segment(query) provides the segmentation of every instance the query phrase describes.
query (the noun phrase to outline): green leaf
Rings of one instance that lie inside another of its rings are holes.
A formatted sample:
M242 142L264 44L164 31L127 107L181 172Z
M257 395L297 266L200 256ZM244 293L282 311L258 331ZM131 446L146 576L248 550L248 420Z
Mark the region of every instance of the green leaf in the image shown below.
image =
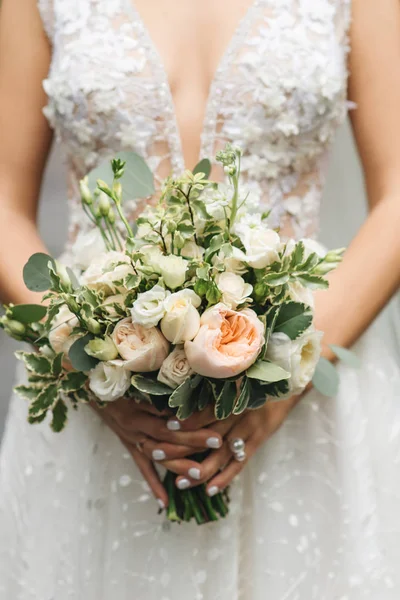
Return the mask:
M192 415L197 405L196 400L196 396L193 392L193 389L190 382L190 378L188 378L172 393L169 399L168 405L172 408L178 408L177 415L179 419L183 420Z
M172 388L154 379L137 374L134 374L131 379L131 384L138 390L143 393L159 396L169 395L173 392Z
M73 367L77 371L89 371L97 365L99 361L93 357L89 356L85 351L85 346L95 337L91 334L88 334L74 342L69 351L69 358Z
M211 219L211 215L207 212L206 208L205 203L200 200L192 200L191 198L190 202L191 206L195 209L196 213L205 220L207 220Z
M250 385L247 377L243 377L240 387L240 392L237 398L233 408L233 414L238 415L242 413L247 408L250 397Z
M200 173L204 173L206 179L208 179L210 175L211 171L211 163L209 159L205 158L206 159L202 159L194 168L193 171L192 171L194 175Z
M249 401L247 407L249 409L255 409L259 408L265 404L267 400L267 394L264 386L260 385L260 383L253 379L250 383L250 388Z
M200 388L198 388L197 402L198 410L201 411L205 409L208 405L213 397L213 394L208 380L204 379L203 378L203 382Z
M331 362L324 358L320 358L315 371L312 381L315 388L323 395L331 397L337 394L339 387L339 376L335 367Z
M338 359L347 365L353 368L357 369L361 367L361 362L357 355L352 351L342 347L335 345L329 345L329 346Z
M328 289L329 285L328 281L322 277L316 275L304 274L302 275L297 275L296 280L306 287L313 290L320 289Z
M45 420L47 413L47 411L37 416L28 416L28 420L29 424L37 424L42 422Z
M52 321L56 317L65 301L56 301L51 303L47 310L47 318L45 324L46 329L50 329Z
M289 380L286 379L281 381L265 384L260 384L264 386L263 387L264 393L266 393L267 397L281 398L285 396L289 393L290 386L289 385Z
M85 403L89 402L90 399L88 390L86 388L82 388L78 390L76 390L73 394L73 400L79 403Z
M29 417L37 417L41 415L54 405L57 399L59 391L58 384L56 383L51 383L43 388L39 395L37 397L31 404L29 408Z
M222 234L215 235L212 237L208 247L205 254L205 260L207 260L214 254L219 251L222 246L225 242L225 235L221 233Z
M218 420L221 420L226 418L232 414L233 409L237 395L236 386L235 382L226 381L219 396L218 397L215 406L215 415Z
M68 409L65 403L62 399L59 399L52 410L53 416L51 423L51 427L53 431L57 433L63 430L65 426L67 419L67 415Z
M30 291L41 292L47 291L51 287L52 281L49 268L49 261L56 269L54 259L48 255L43 253L36 253L30 257L23 270L23 278L26 286Z
M52 362L51 368L52 376L57 377L61 374L62 370L62 363L64 355L64 353L58 353L54 358Z
M122 152L117 154L115 158L122 160L126 163L123 176L120 180L123 188L123 193L122 197L123 201L151 196L155 192L153 174L142 157L134 152ZM100 179L106 182L110 185L113 181L114 177L110 161L107 161L96 168L88 174L88 183L90 191L93 193L97 186L97 180Z
M303 263L298 266L296 270L301 271L310 271L317 266L321 259L319 257L316 253L311 253Z
M301 303L290 302L288 303L284 303L280 305L280 311L275 323L274 332L281 332L286 334L291 340L295 340L300 335L312 324L313 316L311 308Z
M20 322L24 324L28 324L38 322L46 316L47 310L45 306L33 304L21 304L10 308L10 311L13 319Z
M290 257L290 266L292 269L301 264L304 259L305 248L304 243L300 241L296 245Z
M50 360L46 357L35 353L27 353L19 351L20 352L16 352L16 357L24 362L28 371L37 375L44 376L51 375L51 368L52 364Z
M87 374L80 372L69 372L63 380L61 384L63 391L67 392L74 392L78 390L83 387L87 380Z
M246 372L247 377L271 383L283 380L290 379L291 374L279 366L271 362L265 361L258 361L249 368Z
M263 282L272 287L282 285L288 282L289 280L289 274L287 273L269 273L263 278Z
M70 267L66 267L66 270L70 279L71 283L73 289L76 290L80 288L80 284L74 272Z
M19 385L14 388L14 391L22 398L26 400L31 401L37 398L37 397L41 392L43 388L42 386L34 385Z
M196 231L194 226L190 224L186 223L182 223L178 224L177 229L183 236L185 238L193 236L195 232Z

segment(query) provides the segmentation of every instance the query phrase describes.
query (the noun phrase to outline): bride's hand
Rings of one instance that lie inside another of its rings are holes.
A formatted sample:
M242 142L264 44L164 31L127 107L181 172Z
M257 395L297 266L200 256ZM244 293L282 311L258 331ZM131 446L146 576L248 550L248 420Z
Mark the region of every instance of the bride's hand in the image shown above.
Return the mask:
M172 460L180 459L181 467L186 472L197 467L197 463L186 458L189 455L210 448L215 448L222 445L222 437L220 433L209 428L195 431L181 430L181 424L167 411L160 413L152 406L144 402L137 403L131 399L122 398L101 409L93 402L92 407L121 440L124 445L130 453L142 474L148 483L154 495L160 504L166 506L168 502L168 497L153 463L168 459Z
M176 480L177 485L183 488L207 482L207 491L211 496L228 486L236 475L240 473L248 461L262 444L266 442L281 425L292 408L296 405L301 397L298 396L285 400L267 402L261 409L249 410L238 416L233 415L222 421L216 422L211 408L183 422L183 428L196 429L196 424L201 427L209 425L224 438L223 444L220 449L212 452L203 462L196 465L201 477L197 481L188 476L184 465L182 465L180 460L164 461L163 465L180 476ZM230 442L238 438L242 439L245 443L246 459L242 462L237 462L230 448Z

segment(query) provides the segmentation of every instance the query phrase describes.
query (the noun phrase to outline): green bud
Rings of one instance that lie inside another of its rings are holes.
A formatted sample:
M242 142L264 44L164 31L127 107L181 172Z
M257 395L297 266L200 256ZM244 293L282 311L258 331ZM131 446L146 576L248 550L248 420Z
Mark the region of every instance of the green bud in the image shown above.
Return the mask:
M86 325L88 329L89 332L94 334L95 335L99 334L101 331L101 325L93 318L91 317L90 316L86 322Z
M120 199L122 198L122 185L119 181L115 181L113 185L113 191L116 196Z
M101 216L106 217L107 217L110 211L111 205L110 207L110 202L107 196L103 191L100 195L99 199L98 208Z
M112 225L115 223L116 219L114 212L111 209L110 211L107 218L108 222Z
M14 336L23 336L25 333L26 329L25 325L15 320L7 320L5 323L5 328L8 334Z
M179 231L175 233L174 240L174 244L175 248L179 250L183 248L185 244L185 240L180 232Z
M66 267L57 261L56 262L55 260L56 264L57 273L60 278L61 284L66 288L71 290L72 286L70 278L67 271Z
M103 191L108 191L111 195L111 191L110 188L106 182L100 179L97 180L97 185L100 190Z
M106 336L104 339L96 338L90 341L85 347L85 351L88 355L103 361L113 360L118 357L118 351L113 341L110 336Z
M176 223L172 220L167 222L167 229L168 233L174 233L176 231L177 227Z
M88 180L86 176L84 179L83 179L79 182L81 198L84 203L85 204L89 206L93 203L93 198L91 194L90 190L88 186Z

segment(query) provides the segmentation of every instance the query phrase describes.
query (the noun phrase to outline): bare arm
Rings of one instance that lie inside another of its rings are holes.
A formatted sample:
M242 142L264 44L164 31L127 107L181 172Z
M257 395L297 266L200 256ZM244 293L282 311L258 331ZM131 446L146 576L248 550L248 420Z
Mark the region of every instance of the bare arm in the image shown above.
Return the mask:
M400 285L400 5L398 0L353 0L353 19L351 38L349 96L359 106L352 114L352 124L364 170L369 203L371 211L368 218L351 244L339 269L331 275L329 291L317 293L317 327L325 332L324 342L347 346L356 340L369 325Z
M39 236L36 222L38 198L44 169L52 139L52 133L42 112L46 99L41 83L47 74L52 53L43 29L35 0L20 2L13 0L3 0L0 13L0 236L0 300L18 303L40 301L40 296L26 290L22 278L22 267L32 253L45 250L43 242ZM18 35L16 35L16 24L18 24Z

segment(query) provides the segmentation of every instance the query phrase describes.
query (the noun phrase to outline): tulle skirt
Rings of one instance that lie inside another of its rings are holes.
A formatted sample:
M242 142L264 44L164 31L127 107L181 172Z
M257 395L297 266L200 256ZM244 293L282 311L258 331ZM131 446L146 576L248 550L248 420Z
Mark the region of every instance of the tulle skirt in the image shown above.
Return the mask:
M53 434L47 424L28 425L26 403L16 396L12 399L1 452L0 491L0 600L287 600L398 600L400 585L400 371L394 348L383 342L380 322L376 322L354 347L363 364L359 371L340 365L341 385L337 397L328 399L312 390L292 412L278 432L261 448L232 486L230 515L220 522L203 526L169 524L157 512L158 507L131 458L118 439L87 406L72 414L65 432Z

